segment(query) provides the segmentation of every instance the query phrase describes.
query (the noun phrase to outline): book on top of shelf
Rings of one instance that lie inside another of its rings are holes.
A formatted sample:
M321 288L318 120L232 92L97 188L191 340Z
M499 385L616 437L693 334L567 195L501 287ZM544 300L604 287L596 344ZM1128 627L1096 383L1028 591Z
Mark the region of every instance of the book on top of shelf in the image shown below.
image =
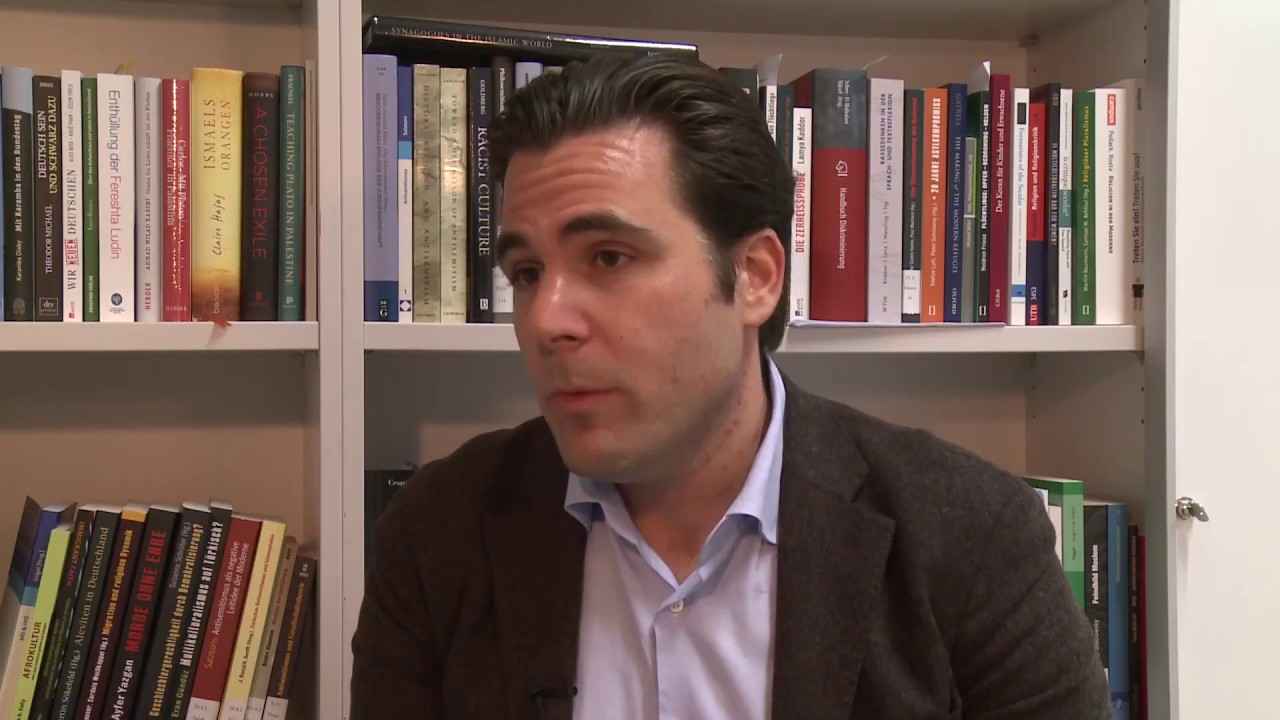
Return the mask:
M491 55L508 54L520 60L539 61L549 64L563 64L575 60L584 60L600 52L622 52L638 56L664 54L698 60L698 47L692 44L581 35L544 31L468 24L420 18L386 16L374 14L364 22L364 52L394 54L404 62L432 62L446 64L486 63Z

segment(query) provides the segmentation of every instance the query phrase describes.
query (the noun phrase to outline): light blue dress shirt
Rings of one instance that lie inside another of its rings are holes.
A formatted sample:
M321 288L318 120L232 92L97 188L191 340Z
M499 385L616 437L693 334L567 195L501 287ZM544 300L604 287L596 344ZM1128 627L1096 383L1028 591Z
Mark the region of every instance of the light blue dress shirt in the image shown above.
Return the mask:
M580 720L755 720L770 717L773 658L777 528L785 391L779 371L768 361L771 401L768 425L743 488L705 543L698 568L680 584L660 557L642 540L615 486L570 474L564 507L589 530L586 548L574 718Z

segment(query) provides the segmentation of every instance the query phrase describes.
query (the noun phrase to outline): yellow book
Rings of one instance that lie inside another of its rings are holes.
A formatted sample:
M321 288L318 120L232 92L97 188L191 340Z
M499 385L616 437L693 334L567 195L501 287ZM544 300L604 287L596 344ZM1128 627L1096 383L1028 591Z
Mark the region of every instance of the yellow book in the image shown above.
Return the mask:
M271 599L285 541L285 524L279 520L263 518L239 627L235 642L226 685L219 709L218 720L245 720L261 643L271 606Z
M66 522L54 528L50 535L41 578L38 588L30 630L26 637L26 648L23 654L11 716L16 720L25 720L29 716L49 628L58 594L71 537L72 525Z
M214 68L196 68L192 70L190 90L192 140L190 193L191 211L191 301L193 321L239 320L241 304L242 152L243 124L243 71Z

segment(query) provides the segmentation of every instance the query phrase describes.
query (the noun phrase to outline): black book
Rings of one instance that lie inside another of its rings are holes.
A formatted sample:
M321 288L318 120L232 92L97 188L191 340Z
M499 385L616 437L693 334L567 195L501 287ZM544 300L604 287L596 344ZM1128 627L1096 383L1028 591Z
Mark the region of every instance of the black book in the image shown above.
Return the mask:
M468 195L470 219L467 225L468 269L469 273L467 322L472 323L492 323L494 319L493 306L493 270L495 266L492 245L493 182L490 171L488 133L493 117L493 73L491 67L478 67L468 69L468 99L469 170Z
M977 203L975 282L975 322L990 322L991 242L991 215L990 198L992 158L991 153L991 93L987 89L969 93L967 104L967 134L977 139L977 166L978 184Z
M35 180L33 229L35 316L36 321L62 321L63 267L63 240L61 170L61 82L58 76L36 76L34 80L34 168Z
M1061 95L1062 85L1058 83L1049 83L1038 86L1031 90L1030 97L1032 102L1044 103L1046 110L1046 145L1047 149L1045 195L1047 207L1045 218L1046 261L1045 288L1042 294L1044 309L1042 325L1059 325L1058 310L1058 297L1060 290L1059 268L1060 218L1061 144L1062 134Z
M209 605L217 582L227 533L231 524L232 507L214 502L210 507L209 533L199 563L199 574L194 587L175 666L176 670L171 680L171 697L166 698L163 716L172 720L185 720L190 700L202 643L210 609Z
M278 292L279 160L279 132L280 122L279 99L280 76L272 73L248 72L243 77L243 188L241 256L243 289L242 296L241 319L247 321L273 321L279 318Z
M113 564L113 555L121 514L120 507L95 506L94 521L84 568L78 590L75 609L64 652L64 659L49 716L54 720L71 720L75 715L104 597L110 581L110 570Z
M31 321L34 317L34 255L32 251L34 210L34 176L32 171L33 139L32 114L34 104L32 71L28 68L5 66L0 84L0 113L3 119L3 141L0 145L3 151L4 221L4 319L8 321Z

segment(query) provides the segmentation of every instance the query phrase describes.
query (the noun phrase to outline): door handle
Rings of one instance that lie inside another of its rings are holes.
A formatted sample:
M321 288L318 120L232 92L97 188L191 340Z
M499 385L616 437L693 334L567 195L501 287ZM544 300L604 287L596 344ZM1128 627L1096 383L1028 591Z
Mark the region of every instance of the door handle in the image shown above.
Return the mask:
M1194 519L1203 522L1208 522L1209 518L1207 513L1202 505L1197 501L1189 497L1180 497L1175 504L1175 513L1180 520Z

